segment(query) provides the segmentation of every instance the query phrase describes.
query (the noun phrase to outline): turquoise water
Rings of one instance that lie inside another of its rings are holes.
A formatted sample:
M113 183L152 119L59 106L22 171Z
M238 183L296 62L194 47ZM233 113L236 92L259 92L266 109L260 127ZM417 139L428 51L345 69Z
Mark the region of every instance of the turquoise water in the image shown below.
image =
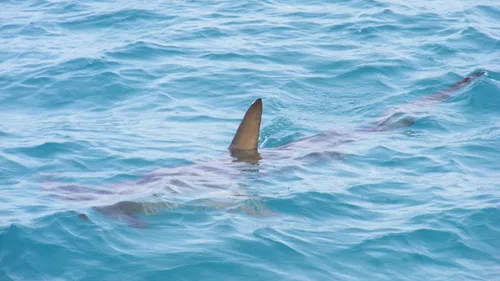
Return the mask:
M299 1L135 1L104 1L0 0L0 280L500 280L500 7L496 1ZM415 122L410 126L365 135L360 139L327 149L310 141L308 146L282 151L280 145L329 130L348 133L383 114L386 110L446 88L478 70L489 74L456 91L450 99L406 113ZM263 158L258 165L230 162L225 151L248 105L256 98L263 98L264 110L259 149L280 154L283 158ZM162 168L161 180L138 183L142 176ZM145 212L128 214L121 207Z

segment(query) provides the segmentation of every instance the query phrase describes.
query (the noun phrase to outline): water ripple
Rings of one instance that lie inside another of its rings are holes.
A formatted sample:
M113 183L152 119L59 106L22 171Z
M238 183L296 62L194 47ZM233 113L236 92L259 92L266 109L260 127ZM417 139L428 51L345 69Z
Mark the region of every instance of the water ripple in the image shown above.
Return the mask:
M0 21L0 111L0 280L199 280L331 280L495 280L499 274L500 201L499 197L500 117L499 9L495 1L468 2L375 0L294 2L261 0L247 2L213 1L172 1L168 2L3 0ZM226 150L245 110L256 97L262 97L265 109L259 142L262 158L257 166L242 162L231 162ZM452 93L450 99L434 104L419 103L419 99L446 88L467 75L484 70L489 74ZM360 130L380 123L387 131L372 133ZM292 143L318 133L316 137Z

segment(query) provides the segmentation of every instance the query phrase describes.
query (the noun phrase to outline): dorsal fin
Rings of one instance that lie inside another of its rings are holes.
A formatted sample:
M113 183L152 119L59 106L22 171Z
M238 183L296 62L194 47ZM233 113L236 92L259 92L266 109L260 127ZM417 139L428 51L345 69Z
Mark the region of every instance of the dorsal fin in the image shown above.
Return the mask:
M252 103L243 118L229 147L230 149L245 150L256 150L257 148L260 128L262 112L262 100L259 98Z

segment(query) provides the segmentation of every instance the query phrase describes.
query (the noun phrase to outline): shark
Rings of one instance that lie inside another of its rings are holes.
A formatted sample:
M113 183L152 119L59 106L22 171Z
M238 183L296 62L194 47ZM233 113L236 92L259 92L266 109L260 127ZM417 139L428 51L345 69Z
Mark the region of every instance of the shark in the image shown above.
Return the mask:
M261 176L262 162L271 163L295 159L298 150L299 158L318 159L337 159L343 155L335 150L339 145L367 138L372 134L412 125L415 120L415 113L430 106L448 99L459 89L469 84L478 78L488 73L479 71L460 80L447 88L400 106L390 108L366 125L347 133L332 131L310 136L272 148L259 149L259 138L263 109L263 101L258 97L249 107L244 115L228 148L228 152L217 159L208 162L196 163L186 166L160 169L130 182L116 184L104 187L93 187L78 185L62 185L50 180L44 190L57 191L58 197L73 201L90 202L90 208L107 217L124 221L134 227L144 227L146 223L138 216L142 214L155 214L163 210L191 206L191 208L221 208L232 211L241 211L255 215L268 215L273 214L257 201L249 205L241 205L238 200L227 200L227 198L243 197L248 199L251 195L243 194L241 185L236 179L243 174L247 176ZM89 221L89 217L85 213L75 212L79 218ZM146 197L156 200L142 200Z

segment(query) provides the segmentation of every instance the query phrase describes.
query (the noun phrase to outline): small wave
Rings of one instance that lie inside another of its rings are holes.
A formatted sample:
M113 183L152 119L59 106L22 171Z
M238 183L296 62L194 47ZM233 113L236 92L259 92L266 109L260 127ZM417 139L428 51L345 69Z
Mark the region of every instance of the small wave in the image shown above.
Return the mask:
M488 34L487 33L482 31L478 28L472 27L466 27L468 28L462 30L460 33L460 40L467 40L473 44L480 48L485 45L492 46L496 46L496 47L500 46L500 39L497 39L492 37Z
M162 45L154 43L141 41L136 42L132 43L113 51L105 53L106 55L113 58L122 59L134 59L132 60L150 59L158 57L167 57L174 56L176 57L185 54L185 52L179 48L174 46L170 46Z
M27 147L10 148L8 151L15 154L23 154L30 157L39 158L45 158L52 157L56 155L73 154L80 154L80 151L86 149L86 145L81 143L73 142L46 142L41 144Z
M134 23L142 21L160 20L166 18L158 13L146 10L129 9L120 10L106 13L97 13L74 16L74 19L59 22L58 25L64 28L86 30L91 29L114 28L120 28L127 27Z

